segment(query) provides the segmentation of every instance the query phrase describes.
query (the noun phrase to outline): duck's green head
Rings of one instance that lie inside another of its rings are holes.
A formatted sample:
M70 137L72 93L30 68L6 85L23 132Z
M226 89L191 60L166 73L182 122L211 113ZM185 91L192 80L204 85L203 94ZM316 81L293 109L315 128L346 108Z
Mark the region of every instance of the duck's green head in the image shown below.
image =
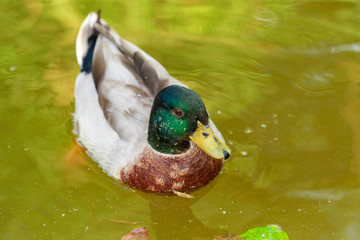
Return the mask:
M228 158L230 154L230 149L218 139L212 131L209 125L209 117L204 104L199 95L187 88L181 86L173 85L161 90L155 98L152 108L150 117L148 135L148 143L156 150L163 153L174 154L182 153L189 149L191 140L195 143L209 155L219 159Z

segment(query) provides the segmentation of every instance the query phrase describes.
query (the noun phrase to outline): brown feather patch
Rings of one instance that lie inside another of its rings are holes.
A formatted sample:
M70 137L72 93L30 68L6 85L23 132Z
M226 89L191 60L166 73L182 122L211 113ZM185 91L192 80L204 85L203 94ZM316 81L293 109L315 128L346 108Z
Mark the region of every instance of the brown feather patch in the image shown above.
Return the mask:
M185 153L176 155L158 153L150 147L146 147L139 157L136 160L136 164L120 171L120 180L125 183L137 189L140 189L145 191L163 193L172 193L174 190L180 192L189 192L206 185L217 176L222 168L224 161L223 159L215 159L209 156L196 145L193 145L190 150Z

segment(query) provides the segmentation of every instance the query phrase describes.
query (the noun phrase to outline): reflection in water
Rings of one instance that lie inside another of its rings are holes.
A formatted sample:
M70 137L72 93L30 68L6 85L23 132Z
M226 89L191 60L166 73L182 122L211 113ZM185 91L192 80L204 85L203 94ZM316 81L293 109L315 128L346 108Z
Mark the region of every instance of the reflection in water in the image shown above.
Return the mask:
M192 211L189 205L174 206L170 207L161 207L154 205L150 204L150 215L153 225L153 229L158 239L212 239L214 236L226 233L226 231L218 229L212 229L206 226L198 219L194 216Z
M195 198L185 198L174 196L159 195L140 192L137 193L149 201L150 215L154 233L158 239L211 239L215 236L227 233L227 231L221 229L211 228L207 226L194 215L191 206L201 199L210 189L206 189L205 191L201 191L200 194L197 193Z

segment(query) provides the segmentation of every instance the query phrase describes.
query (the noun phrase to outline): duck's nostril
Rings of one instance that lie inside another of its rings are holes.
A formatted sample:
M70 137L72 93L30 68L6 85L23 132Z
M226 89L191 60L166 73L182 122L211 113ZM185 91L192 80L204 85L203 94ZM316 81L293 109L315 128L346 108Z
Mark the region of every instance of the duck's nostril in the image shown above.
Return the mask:
M209 133L207 132L202 132L202 134L205 138L209 136Z
M225 150L223 150L223 152L225 160L229 158L230 156L229 152L228 152Z

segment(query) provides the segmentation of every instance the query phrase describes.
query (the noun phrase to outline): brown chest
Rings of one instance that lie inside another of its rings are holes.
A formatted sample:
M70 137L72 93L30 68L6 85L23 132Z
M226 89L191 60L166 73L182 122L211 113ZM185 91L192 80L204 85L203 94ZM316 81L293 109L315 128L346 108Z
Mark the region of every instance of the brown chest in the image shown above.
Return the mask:
M182 192L189 192L206 185L217 176L222 168L224 160L220 159L214 159L201 150L198 146L194 145L188 152L179 155L161 154L156 152L149 147L145 148L141 155L136 160L136 164L120 171L120 180L125 183L135 188L146 191L164 193L170 193L174 190Z

